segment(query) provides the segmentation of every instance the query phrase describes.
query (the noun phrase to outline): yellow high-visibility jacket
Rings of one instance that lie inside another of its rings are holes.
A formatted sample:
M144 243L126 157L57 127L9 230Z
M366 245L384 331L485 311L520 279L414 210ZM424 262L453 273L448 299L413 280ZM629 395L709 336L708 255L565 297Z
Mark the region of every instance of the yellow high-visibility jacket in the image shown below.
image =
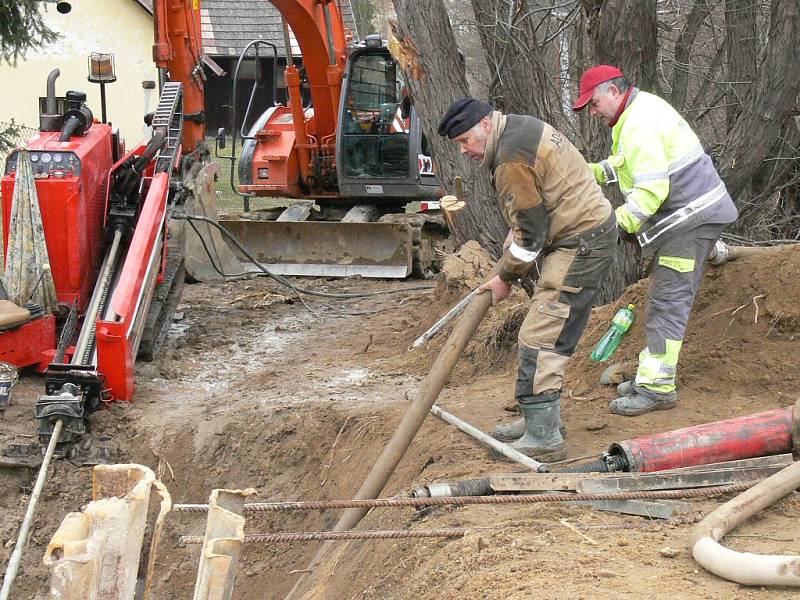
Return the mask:
M710 158L703 149L697 136L686 121L667 102L655 95L634 88L624 111L612 129L612 154L605 160L589 165L601 186L617 181L625 198L625 203L616 209L617 220L620 227L630 233L636 233L642 247L655 243L660 244L677 234L707 223L725 224L736 220L737 210Z

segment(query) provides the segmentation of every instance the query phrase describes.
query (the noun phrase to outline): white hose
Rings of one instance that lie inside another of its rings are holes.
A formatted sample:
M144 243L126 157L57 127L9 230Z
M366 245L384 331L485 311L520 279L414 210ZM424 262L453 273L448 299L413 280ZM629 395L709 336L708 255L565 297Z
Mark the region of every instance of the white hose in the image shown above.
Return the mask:
M718 543L727 533L756 513L773 504L800 486L800 462L796 462L770 477L716 509L694 528L692 540L692 553L696 561L707 570L725 579L745 585L763 586L767 585L800 586L800 556L784 555L761 555L731 550Z

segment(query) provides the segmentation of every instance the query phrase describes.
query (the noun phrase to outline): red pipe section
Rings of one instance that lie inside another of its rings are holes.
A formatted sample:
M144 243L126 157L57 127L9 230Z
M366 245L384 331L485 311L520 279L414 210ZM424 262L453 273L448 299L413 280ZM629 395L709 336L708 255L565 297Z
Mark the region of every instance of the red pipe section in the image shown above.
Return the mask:
M793 447L792 430L793 408L788 407L721 421L713 422L649 436L645 436L612 444L609 451L612 455L622 456L628 461L628 470L632 472L649 472L792 452Z

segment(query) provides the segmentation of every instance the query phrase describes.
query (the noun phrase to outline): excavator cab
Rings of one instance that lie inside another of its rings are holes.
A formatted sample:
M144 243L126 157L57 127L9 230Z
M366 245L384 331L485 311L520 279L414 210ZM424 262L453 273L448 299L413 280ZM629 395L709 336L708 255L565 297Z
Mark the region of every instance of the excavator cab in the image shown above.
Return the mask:
M401 70L382 43L370 45L369 38L366 43L352 49L347 63L341 97L336 155L337 173L340 196L355 198L370 198L380 204L405 203L411 200L436 197L440 192L426 143L415 111L407 93Z

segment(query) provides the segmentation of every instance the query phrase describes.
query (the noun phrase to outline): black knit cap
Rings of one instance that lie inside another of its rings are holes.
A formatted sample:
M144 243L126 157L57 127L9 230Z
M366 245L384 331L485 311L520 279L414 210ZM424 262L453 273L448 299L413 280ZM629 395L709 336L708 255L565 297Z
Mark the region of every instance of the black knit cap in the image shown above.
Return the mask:
M484 117L492 112L492 106L488 103L471 98L464 98L453 102L448 109L440 121L438 128L438 132L440 136L446 136L452 139L462 134L470 129L474 126Z

